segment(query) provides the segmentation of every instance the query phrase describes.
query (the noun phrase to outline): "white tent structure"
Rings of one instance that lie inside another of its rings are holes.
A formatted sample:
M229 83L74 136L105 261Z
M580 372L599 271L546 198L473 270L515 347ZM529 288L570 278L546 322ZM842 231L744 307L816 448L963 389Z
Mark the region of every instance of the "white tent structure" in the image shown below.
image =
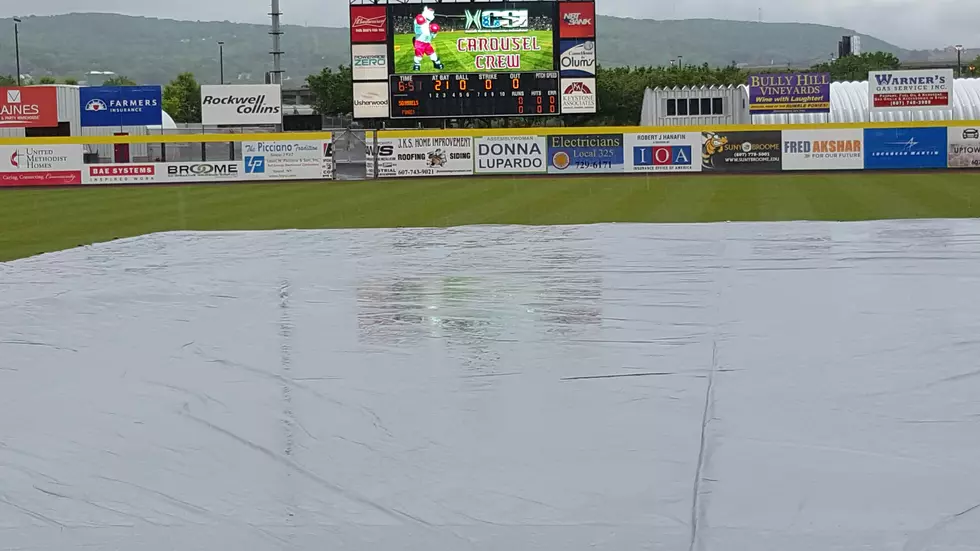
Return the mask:
M164 133L169 130L174 130L178 128L174 120L166 111L162 111L162 125L149 125L146 127L148 132L152 134Z
M649 89L645 90L640 126L680 126L714 124L806 124L860 122L884 122L946 120L980 120L980 79L955 79L953 88L952 109L948 111L916 109L898 109L872 112L869 108L868 81L831 83L831 113L764 114L750 115L748 87L744 85L724 87L678 88L665 88ZM717 105L720 97L725 108L723 113L712 113L706 117L701 108L708 101ZM696 109L699 114L691 114Z

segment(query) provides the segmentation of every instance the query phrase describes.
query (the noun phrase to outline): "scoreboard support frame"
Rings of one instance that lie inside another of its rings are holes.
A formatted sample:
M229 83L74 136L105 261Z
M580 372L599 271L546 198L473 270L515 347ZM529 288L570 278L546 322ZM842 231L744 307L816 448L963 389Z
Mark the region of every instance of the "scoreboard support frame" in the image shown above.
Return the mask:
M453 119L484 119L574 115L595 113L597 104L594 69L588 77L565 75L561 64L562 40L577 39L591 42L593 53L596 37L594 8L595 0L349 0L351 31L351 64L353 75L354 119L363 121L374 120L378 126L395 126L418 119L449 121ZM419 6L427 5L474 9L490 8L503 5L509 10L520 9L524 6L554 5L552 24L552 52L554 62L550 71L523 67L519 70L488 72L460 72L449 67L439 75L430 71L415 73L397 72L395 68L393 24L390 20L392 7ZM449 83L472 79L482 83L489 75L511 77L520 85L515 91L499 92L499 96L441 95L425 87L424 82L439 80ZM378 71L368 73L363 70L364 56L357 53L363 43L379 48L383 44L388 52L383 64L386 78ZM583 27L568 27L581 24L575 20L578 10L570 6L577 5L591 5L591 10L581 10L590 15L587 34L564 34L566 27L575 31ZM393 86L398 82L411 84L412 91L395 92ZM574 108L566 111L566 98L573 94Z

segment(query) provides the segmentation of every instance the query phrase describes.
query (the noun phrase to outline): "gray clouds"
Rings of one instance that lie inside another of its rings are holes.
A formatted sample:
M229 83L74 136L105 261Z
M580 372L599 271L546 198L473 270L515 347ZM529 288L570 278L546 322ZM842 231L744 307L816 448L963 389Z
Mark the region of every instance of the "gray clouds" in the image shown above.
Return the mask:
M655 0L599 0L598 7L601 14L640 18L671 19L707 18L720 19L755 20L761 6L763 20L770 22L804 22L844 27L877 37L902 47L918 49L939 48L959 42L969 47L980 47L980 35L974 22L980 19L980 1L954 0L794 0L767 3L763 0L700 0L674 3ZM169 0L165 2L144 0L36 0L30 3L0 2L0 17L19 15L50 15L75 11L96 11L188 20L225 20L266 24L270 1L266 0ZM347 0L281 0L285 23L290 24L342 27L347 25Z

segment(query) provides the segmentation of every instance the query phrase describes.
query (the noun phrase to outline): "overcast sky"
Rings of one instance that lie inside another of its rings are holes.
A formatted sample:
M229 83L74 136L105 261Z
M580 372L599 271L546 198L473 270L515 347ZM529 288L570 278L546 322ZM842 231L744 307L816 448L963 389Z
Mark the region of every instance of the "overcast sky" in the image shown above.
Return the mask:
M761 6L763 20L773 22L809 22L851 28L906 48L938 48L957 43L980 48L980 0L784 0L780 2L766 2L762 0L697 0L686 2L668 2L661 0L597 0L598 11L603 14L630 17L663 19L704 18L756 20ZM61 14L73 11L108 12L188 20L225 20L258 23L268 22L269 0L39 0L29 2L6 0L0 2L0 17ZM285 23L341 27L346 26L347 0L280 0Z

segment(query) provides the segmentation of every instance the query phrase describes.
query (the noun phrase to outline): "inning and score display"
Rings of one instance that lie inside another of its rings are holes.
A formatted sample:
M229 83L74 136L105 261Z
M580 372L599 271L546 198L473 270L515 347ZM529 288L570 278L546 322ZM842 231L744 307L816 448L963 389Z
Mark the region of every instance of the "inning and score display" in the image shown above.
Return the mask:
M429 118L554 116L566 113L595 113L595 58L594 3L589 0L524 0L517 2L401 3L405 0L382 0L383 5L356 5L374 0L353 0L351 7L352 65L354 69L354 118L380 118L387 100L388 117L395 119ZM378 77L387 72L387 82L378 82ZM384 46L388 59L380 59ZM387 98L378 96L387 89Z
M538 73L425 75L392 75L390 81L392 118L431 117L450 118L464 116L532 116L561 114L558 72Z

